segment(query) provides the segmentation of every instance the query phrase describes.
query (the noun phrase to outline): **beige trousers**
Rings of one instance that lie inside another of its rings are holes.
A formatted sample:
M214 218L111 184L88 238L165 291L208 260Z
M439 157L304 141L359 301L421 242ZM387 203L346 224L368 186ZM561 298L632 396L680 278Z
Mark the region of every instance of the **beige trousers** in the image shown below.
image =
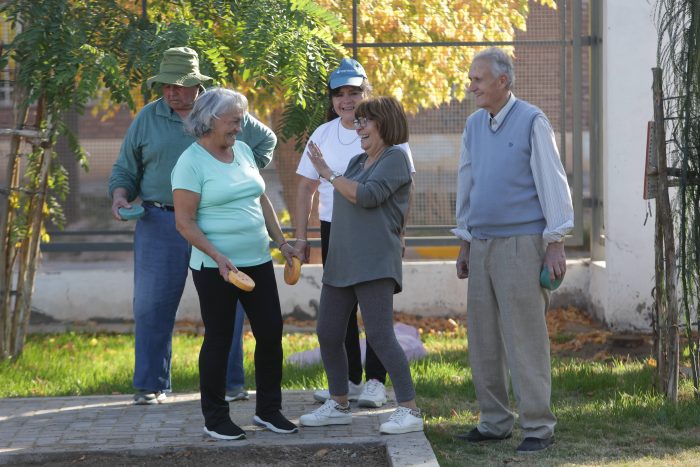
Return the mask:
M468 349L480 412L479 431L484 434L500 437L508 435L513 429L515 416L510 407L508 387L510 378L522 429L525 437L548 438L553 435L556 419L550 409L551 381L550 350L545 315L549 302L549 292L539 286L539 275L543 262L545 247L541 235L533 235L484 240L473 239L470 248L468 296L467 305Z

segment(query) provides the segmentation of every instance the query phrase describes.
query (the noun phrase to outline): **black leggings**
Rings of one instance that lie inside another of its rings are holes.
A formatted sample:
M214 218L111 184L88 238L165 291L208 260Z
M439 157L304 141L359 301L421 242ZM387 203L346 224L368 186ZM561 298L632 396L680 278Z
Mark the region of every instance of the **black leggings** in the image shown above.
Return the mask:
M358 307L356 302L353 307L352 311L349 318L345 340L345 347L348 360L348 379L356 384L362 383L362 375L363 371L361 357L361 352L359 340L359 328L357 318ZM366 338L365 374L366 380L375 379L385 385L386 379L387 371L370 345L369 338ZM325 266L328 249L331 226L331 222L321 221L321 226L322 261Z
M281 410L281 386L283 357L282 344L282 323L281 310L272 261L260 265L238 268L253 279L256 285L252 292L244 292L222 278L217 268L204 268L192 271L193 280L199 297L201 314L205 329L204 338L199 357L201 404L206 427L212 429L229 420L229 404L224 400L227 363L232 340L236 306L239 299L246 312L256 343L254 356L256 393L256 414L263 415Z

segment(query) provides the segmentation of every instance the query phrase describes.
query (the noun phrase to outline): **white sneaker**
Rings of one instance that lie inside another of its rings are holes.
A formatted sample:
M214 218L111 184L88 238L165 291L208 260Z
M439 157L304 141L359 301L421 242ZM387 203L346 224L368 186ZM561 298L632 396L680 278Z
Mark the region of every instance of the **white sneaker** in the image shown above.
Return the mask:
M423 430L423 421L419 411L415 411L406 407L399 406L390 417L388 421L380 425L380 433L389 434L401 434L410 432L421 431Z
M352 381L348 381L348 392L347 396L349 401L357 401L363 389L362 383L355 385ZM318 390L314 392L313 396L315 400L322 403L330 399L330 394L328 389L324 389L322 390Z
M375 379L371 379L366 382L358 399L358 405L362 407L367 407L378 408L385 404L387 401L385 386L379 381Z
M342 425L351 424L352 418L349 406L344 408L332 399L328 399L324 404L310 413L302 415L299 420L300 424L304 426L315 426Z

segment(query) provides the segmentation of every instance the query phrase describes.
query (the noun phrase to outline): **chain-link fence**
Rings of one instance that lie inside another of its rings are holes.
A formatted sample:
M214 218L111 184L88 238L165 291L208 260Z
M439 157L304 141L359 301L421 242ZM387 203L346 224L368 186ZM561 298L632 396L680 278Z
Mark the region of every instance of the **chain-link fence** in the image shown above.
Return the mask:
M589 1L559 0L557 11L531 1L526 31L517 32L514 42L495 45L514 45L516 81L514 92L516 96L541 107L552 123L568 173L573 177L574 163L574 108L580 109L583 151L581 196L588 196L588 140L586 136L589 126L589 49L583 48L579 57L574 54L572 24L588 24ZM408 256L415 258L434 258L445 254L454 258L454 240L450 238L449 229L455 222L456 177L462 132L466 118L475 108L472 97L468 96L463 102L455 101L436 109L423 110L410 117L410 144L416 168L415 191L409 222L409 235L445 236L426 242L414 241L417 246ZM72 124L83 146L90 155L90 170L86 173L74 163L70 154L62 154L61 159L71 173L71 193L66 204L67 225L64 232L54 232L51 244L45 245L43 251L86 251L129 250L134 223L113 221L110 214L110 201L107 195L107 181L124 135L133 115L123 108L112 118L103 121L88 110L85 115L77 116ZM298 159L299 153L290 154L289 148L278 148L274 162L263 171L268 193L278 213L293 211L293 200L297 180L295 172L296 164L279 158L290 157ZM435 54L446 53L449 47L471 47L480 50L493 44L484 42L435 46ZM9 127L12 123L11 108L0 108L0 126ZM578 107L574 106L576 79L580 84ZM8 140L0 140L0 152L8 154ZM578 76L574 74L576 61L582 64ZM353 44L346 44L353 51ZM67 148L58 148L65 153Z

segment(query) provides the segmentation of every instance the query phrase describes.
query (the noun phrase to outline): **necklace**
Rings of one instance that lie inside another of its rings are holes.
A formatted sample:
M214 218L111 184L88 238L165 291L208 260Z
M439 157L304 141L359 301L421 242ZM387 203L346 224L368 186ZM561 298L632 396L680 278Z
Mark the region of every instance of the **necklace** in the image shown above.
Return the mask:
M337 130L337 136L338 140L341 145L348 146L356 142L359 137L360 136L356 134L355 138L351 141L346 143L341 140L340 133L341 119L338 119Z
M236 165L236 166L240 167L240 163L238 159L236 158L234 149L231 146L232 159L232 163L233 161Z

